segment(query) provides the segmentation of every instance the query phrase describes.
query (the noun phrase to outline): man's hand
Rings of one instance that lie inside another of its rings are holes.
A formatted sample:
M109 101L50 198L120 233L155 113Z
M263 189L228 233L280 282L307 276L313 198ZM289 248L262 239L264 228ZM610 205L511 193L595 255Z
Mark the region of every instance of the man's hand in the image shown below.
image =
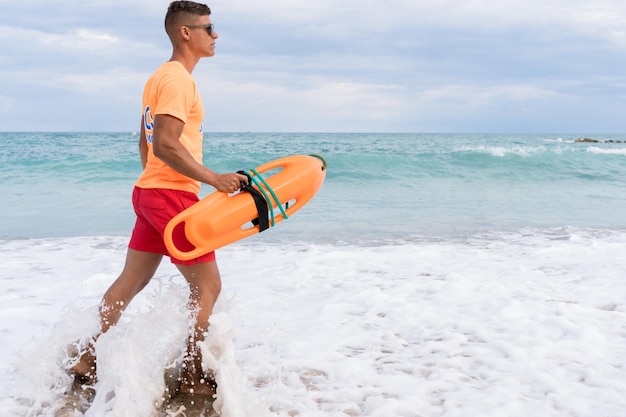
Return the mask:
M213 186L219 191L230 193L235 192L241 188L241 183L248 184L248 177L244 175L235 173L229 173L225 174L217 174Z

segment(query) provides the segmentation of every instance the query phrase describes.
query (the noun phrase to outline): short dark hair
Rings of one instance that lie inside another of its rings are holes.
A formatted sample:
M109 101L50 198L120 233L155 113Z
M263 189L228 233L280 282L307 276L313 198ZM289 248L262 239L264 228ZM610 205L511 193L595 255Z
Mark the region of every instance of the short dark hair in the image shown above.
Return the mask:
M210 15L212 10L205 4L189 1L174 1L169 4L165 19L165 28L167 33L170 34L171 29L176 30L181 21L190 17Z

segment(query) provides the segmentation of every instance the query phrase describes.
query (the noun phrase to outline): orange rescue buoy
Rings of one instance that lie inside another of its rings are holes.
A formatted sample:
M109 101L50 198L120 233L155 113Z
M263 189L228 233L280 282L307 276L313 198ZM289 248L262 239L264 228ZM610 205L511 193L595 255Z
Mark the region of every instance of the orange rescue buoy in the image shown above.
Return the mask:
M252 194L241 191L232 195L216 191L180 213L171 220L165 228L164 237L166 246L171 255L182 260L188 260L196 258L231 243L260 232L258 218L265 213L259 213ZM291 215L312 199L323 183L326 173L326 163L320 156L295 155L278 159L260 166L247 174L252 180L249 185L255 188L254 192L258 191L264 195L273 226ZM173 240L173 230L183 223L186 239L195 247L191 250L185 251L177 248Z

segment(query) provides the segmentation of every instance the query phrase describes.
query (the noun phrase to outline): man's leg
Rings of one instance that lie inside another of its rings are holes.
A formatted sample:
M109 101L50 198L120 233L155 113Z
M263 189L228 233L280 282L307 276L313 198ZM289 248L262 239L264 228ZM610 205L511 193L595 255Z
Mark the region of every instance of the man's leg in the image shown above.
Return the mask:
M127 252L125 264L123 270L118 278L109 288L104 295L100 308L101 333L106 332L109 328L117 323L122 313L130 302L149 282L154 275L161 261L163 255L159 254L137 251L129 248ZM96 358L90 348L81 358L78 364L72 368L75 373L80 376L88 376L92 379L95 375L95 368Z
M202 367L201 353L196 342L204 340L204 335L208 328L210 315L221 290L221 279L216 261L191 265L176 265L187 281L190 287L190 303L192 307L198 309L194 331L188 342L187 354L180 392L192 392L198 394L214 394L214 387L206 379Z
M111 326L115 325L130 302L150 281L154 275L164 255L133 250L129 248L127 252L126 261L122 272L115 282L110 286L104 296L100 307L101 325L102 333L106 332Z

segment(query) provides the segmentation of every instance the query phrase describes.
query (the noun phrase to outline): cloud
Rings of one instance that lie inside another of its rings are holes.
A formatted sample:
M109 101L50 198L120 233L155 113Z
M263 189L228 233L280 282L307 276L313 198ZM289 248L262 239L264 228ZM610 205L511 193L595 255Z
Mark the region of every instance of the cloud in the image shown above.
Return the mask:
M226 130L446 130L477 131L526 129L567 131L572 128L624 130L626 124L614 109L625 106L626 80L622 70L626 64L626 4L617 1L545 0L472 1L468 0L389 0L383 4L369 0L322 0L313 3L290 0L217 0L209 3L219 36L216 57L202 62L194 72L208 108L209 129ZM130 3L118 0L73 2L60 0L43 3L25 0L18 3L0 1L5 12L0 18L0 77L8 82L0 91L6 111L0 117L0 130L24 128L27 109L56 95L98 110L103 121L110 110L112 123L99 123L119 129L135 130L136 106L146 78L171 52L162 27L167 1L138 0ZM66 122L73 129L91 129L94 123L93 112ZM42 120L37 129L50 129Z
M0 96L0 112L4 112L8 111L11 107L11 98L9 97L4 96Z
M442 87L427 90L422 93L423 99L429 102L456 102L459 106L466 107L477 107L498 101L525 102L535 100L543 100L557 97L566 98L567 96L552 90L543 89L530 85L502 85L483 87L446 85Z
M4 45L0 52L0 56L15 67L22 68L55 68L81 65L85 66L98 67L104 65L124 64L133 57L138 58L151 57L155 50L163 52L168 50L164 47L156 48L152 44L132 39L124 38L114 31L97 28L90 29L82 27L70 28L63 32L46 32L40 29L21 28L2 25L0 29L0 42Z

